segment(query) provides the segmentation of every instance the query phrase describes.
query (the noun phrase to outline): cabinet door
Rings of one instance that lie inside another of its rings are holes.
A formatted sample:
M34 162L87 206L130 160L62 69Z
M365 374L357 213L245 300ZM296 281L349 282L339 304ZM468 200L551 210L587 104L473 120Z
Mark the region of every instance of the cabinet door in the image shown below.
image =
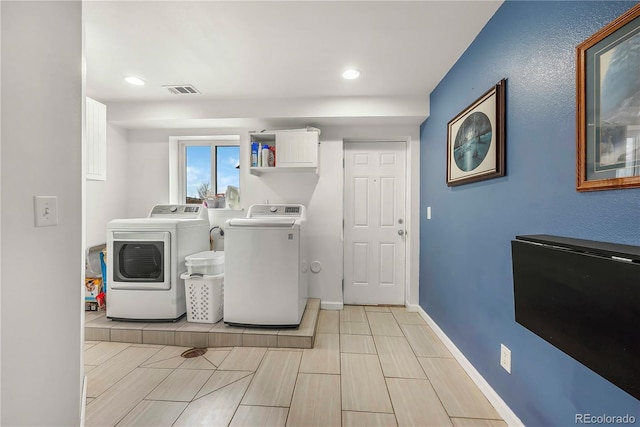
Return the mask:
M276 165L279 167L313 167L317 166L318 152L318 134L315 132L308 132L281 132L277 134L276 141Z
M90 180L106 180L107 155L106 144L106 105L100 103L90 98L86 98L86 158L86 178Z

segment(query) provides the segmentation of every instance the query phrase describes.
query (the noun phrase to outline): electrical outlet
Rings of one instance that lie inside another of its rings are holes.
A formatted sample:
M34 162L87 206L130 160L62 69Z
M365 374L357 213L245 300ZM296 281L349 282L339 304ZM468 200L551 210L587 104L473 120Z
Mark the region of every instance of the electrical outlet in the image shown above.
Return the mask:
M511 371L511 351L503 344L501 344L500 359L500 364L510 375Z

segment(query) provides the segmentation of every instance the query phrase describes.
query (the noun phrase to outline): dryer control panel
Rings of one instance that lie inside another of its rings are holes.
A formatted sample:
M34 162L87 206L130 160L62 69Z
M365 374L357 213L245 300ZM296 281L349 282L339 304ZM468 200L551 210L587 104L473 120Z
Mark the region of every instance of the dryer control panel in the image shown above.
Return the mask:
M149 218L164 218L187 219L195 219L206 218L205 208L201 205L189 204L183 205L155 205L149 215Z

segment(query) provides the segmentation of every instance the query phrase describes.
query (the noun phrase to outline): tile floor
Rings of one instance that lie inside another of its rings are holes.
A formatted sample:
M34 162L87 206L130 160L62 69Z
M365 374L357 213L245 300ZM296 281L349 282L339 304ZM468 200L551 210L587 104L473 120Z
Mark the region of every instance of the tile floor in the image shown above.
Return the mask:
M185 347L113 342L87 341L85 345L85 359L88 387L86 426L372 426L506 426L503 420L420 316L397 307L346 306L342 311L319 311L314 349L291 349L260 347L210 348L204 356L188 359L180 357Z

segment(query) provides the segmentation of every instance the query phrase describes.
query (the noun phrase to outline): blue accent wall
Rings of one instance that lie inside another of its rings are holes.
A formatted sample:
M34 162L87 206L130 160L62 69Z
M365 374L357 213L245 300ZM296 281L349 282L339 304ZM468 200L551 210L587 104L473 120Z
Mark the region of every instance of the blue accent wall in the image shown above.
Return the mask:
M640 245L640 189L631 189L582 193L576 192L575 47L592 34L633 6L637 2L547 1L507 1L498 10L472 44L430 95L430 117L421 125L421 191L420 306L429 314L525 424L530 426L575 425L575 413L618 415L632 414L640 423L640 402L515 322L510 242L516 235L540 233L635 245ZM503 78L507 79L506 155L507 173L505 177L450 188L446 186L446 134L448 121ZM512 375L499 366L500 342L512 350ZM432 220L426 220L426 206L432 206Z

